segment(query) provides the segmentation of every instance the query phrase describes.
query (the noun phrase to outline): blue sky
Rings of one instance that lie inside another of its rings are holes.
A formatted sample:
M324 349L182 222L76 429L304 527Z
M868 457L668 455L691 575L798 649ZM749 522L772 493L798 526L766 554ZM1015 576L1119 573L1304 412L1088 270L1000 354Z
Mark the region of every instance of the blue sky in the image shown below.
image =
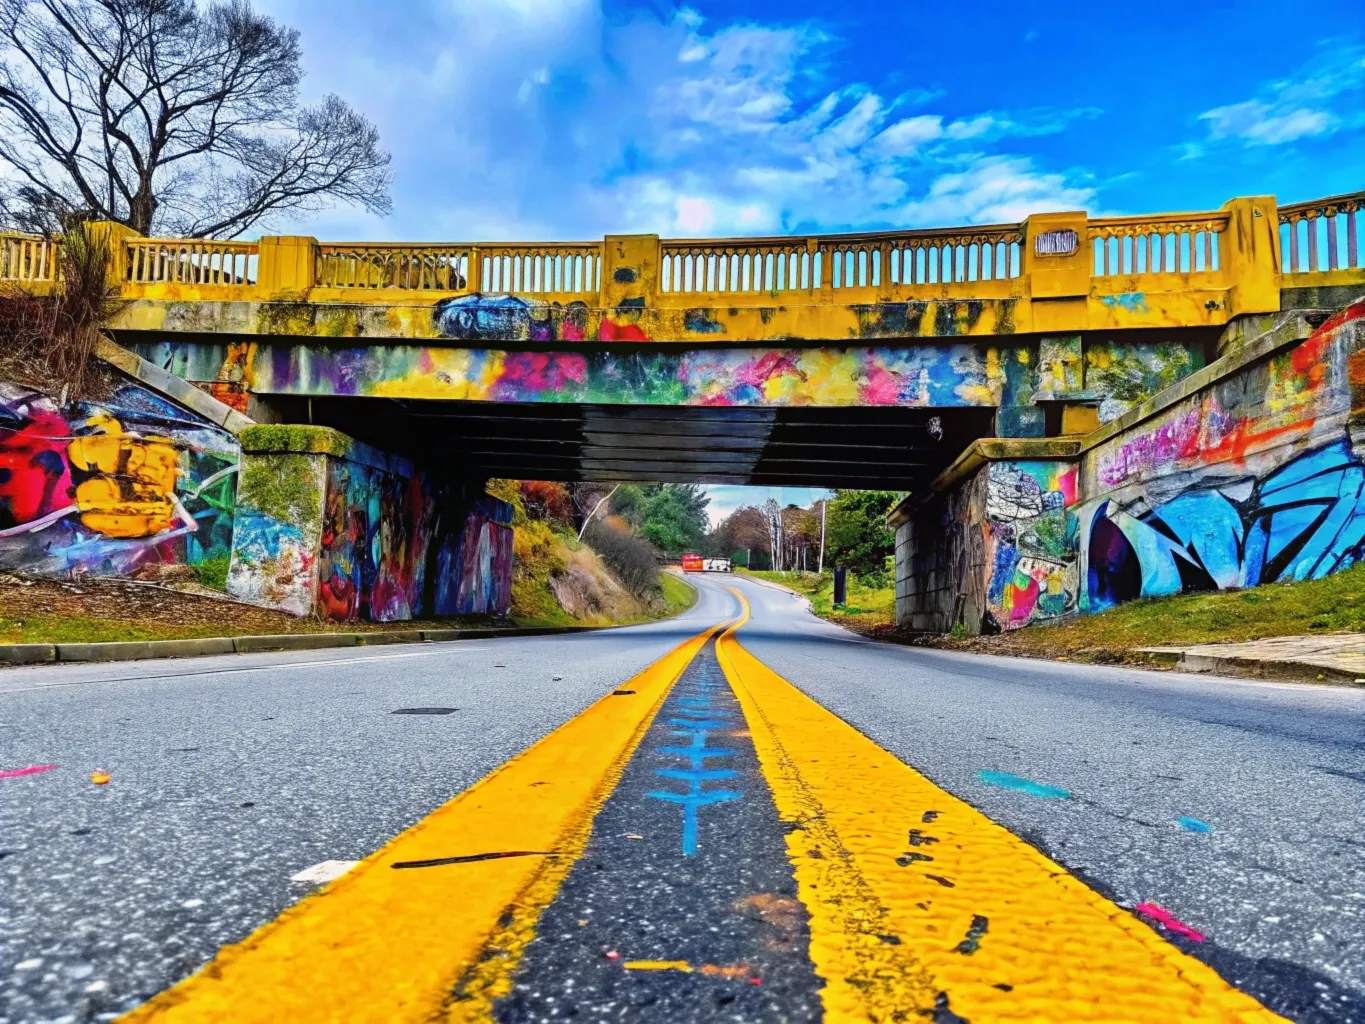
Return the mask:
M1289 202L1365 187L1365 6L1360 0L1277 2L1154 0L1146 4L1047 4L1025 0L871 5L800 0L703 0L686 5L650 0L259 0L256 5L302 31L309 97L335 91L376 121L395 162L394 214L385 219L339 209L271 229L337 240L544 240L600 238L606 232L654 232L667 236L777 233L932 226L1017 220L1033 211L1083 208L1098 214L1215 208L1231 196L1269 193Z

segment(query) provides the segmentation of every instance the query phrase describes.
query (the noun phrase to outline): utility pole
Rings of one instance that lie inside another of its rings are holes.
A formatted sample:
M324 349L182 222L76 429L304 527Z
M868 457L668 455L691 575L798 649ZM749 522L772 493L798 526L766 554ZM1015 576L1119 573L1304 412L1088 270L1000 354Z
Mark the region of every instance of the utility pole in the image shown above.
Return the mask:
M823 574L823 561L825 546L826 519L828 499L822 499L821 535L820 550L818 562L818 573Z

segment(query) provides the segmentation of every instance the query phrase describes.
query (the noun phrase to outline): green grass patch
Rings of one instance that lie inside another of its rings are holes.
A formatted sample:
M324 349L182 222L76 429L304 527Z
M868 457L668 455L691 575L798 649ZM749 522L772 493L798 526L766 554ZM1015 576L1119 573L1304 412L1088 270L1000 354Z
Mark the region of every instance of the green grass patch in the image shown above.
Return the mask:
M693 607L699 599L699 591L688 582L671 573L665 572L659 576L662 595L663 610L661 617L667 617L679 614Z
M242 631L210 626L186 626L152 622L140 623L75 616L71 617L39 617L21 620L0 618L0 643L67 643L134 642L173 639L187 639L238 634Z
M191 566L200 585L220 591L225 591L230 562L230 556L225 554L206 559Z
M1135 601L1096 615L1082 616L1054 626L1019 630L999 638L997 642L1052 649L1061 654L1091 649L1116 651L1135 648L1249 641L1278 636L1365 631L1365 564L1320 580L1270 584L1248 589L1183 595Z
M847 580L846 605L835 606L833 602L833 573L784 572L736 570L742 574L780 584L807 596L816 615L834 622L862 629L888 628L894 623L894 587L868 587L851 574Z

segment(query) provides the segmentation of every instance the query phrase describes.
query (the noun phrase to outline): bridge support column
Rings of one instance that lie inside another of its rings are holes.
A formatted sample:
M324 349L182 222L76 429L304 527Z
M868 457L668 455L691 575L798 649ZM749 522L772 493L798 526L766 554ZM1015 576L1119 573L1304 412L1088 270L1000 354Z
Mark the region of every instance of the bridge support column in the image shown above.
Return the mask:
M435 480L402 457L379 451L324 426L256 425L241 431L241 463L228 592L237 598L297 615L348 621L362 619L389 621L455 613L506 614L510 607L511 540L510 507L481 493L469 499L459 484Z
M896 614L898 624L908 629L938 632L993 632L1061 617L1076 611L1080 590L1077 545L1066 511L1079 498L1078 440L1042 439L992 439L975 442L923 495L905 500L888 518L896 533Z

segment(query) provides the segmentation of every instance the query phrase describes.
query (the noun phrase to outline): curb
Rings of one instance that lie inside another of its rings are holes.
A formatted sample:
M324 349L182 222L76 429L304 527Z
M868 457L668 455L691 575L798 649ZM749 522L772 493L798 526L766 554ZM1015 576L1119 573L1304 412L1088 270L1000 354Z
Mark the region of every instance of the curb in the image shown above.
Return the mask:
M396 644L556 635L595 631L612 627L568 626L564 627L485 628L377 631L362 633L329 633L264 635L132 642L0 644L0 665L106 662L190 657L271 651L301 651Z
M1301 682L1360 685L1361 674L1332 666L1300 661L1212 655L1192 653L1180 649L1156 648L1139 650L1150 662L1168 665L1187 672L1247 678Z

